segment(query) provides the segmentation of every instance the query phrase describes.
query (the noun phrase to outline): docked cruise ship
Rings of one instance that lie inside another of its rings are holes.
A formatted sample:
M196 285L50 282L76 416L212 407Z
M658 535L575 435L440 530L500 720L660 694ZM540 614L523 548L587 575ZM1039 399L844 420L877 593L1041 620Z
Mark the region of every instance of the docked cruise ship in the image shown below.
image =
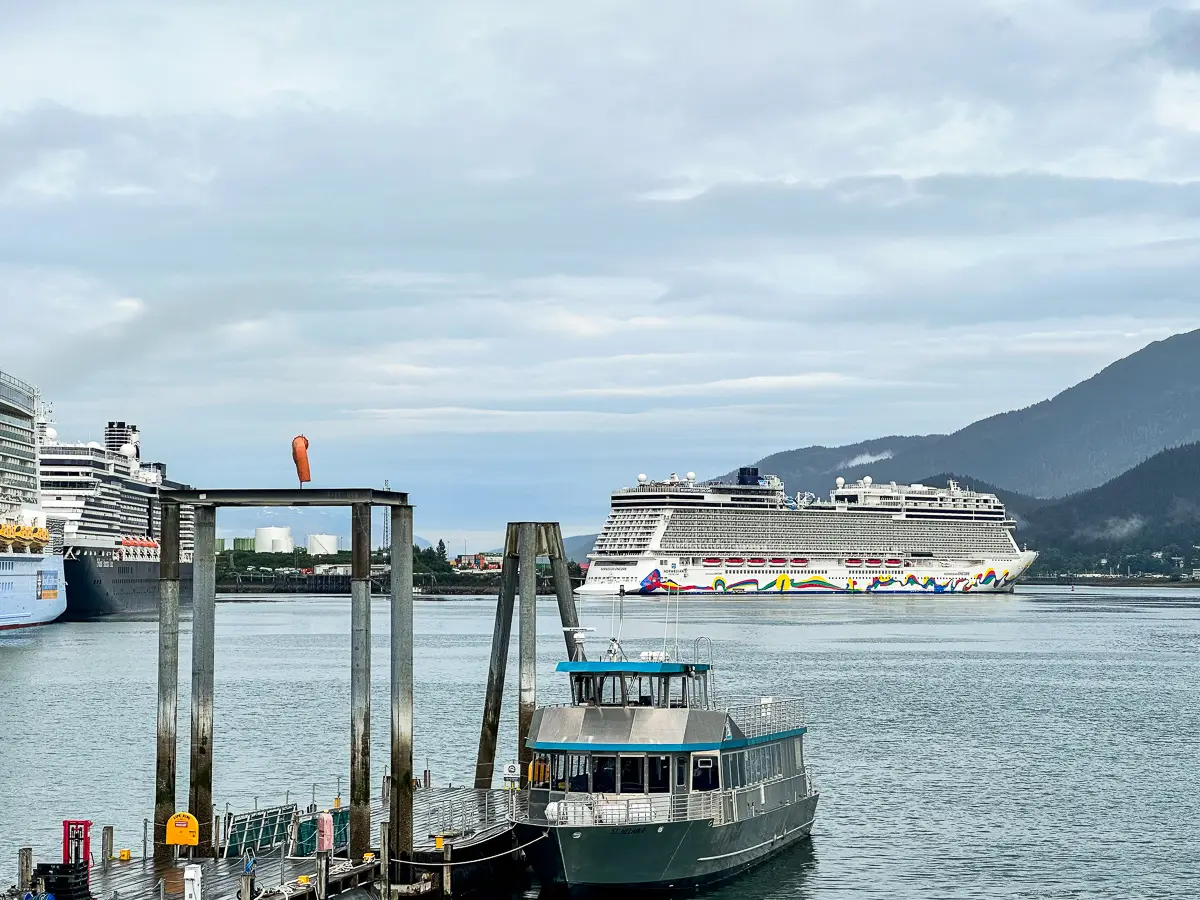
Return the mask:
M40 506L37 463L38 430L35 426L41 399L33 386L0 372L0 631L49 623L58 618L65 609L64 571L61 549L53 539L45 511Z
M167 480L165 464L142 461L140 437L137 426L117 421L107 423L103 442L73 443L59 441L55 429L46 427L39 460L43 503L53 526L60 522L67 590L67 619L86 619L119 613L150 613L157 610L161 511L158 495L160 488L183 486ZM190 507L181 509L180 539L181 553L181 603L190 603L194 525Z
M640 475L636 486L613 492L610 515L595 544L581 594L667 594L694 595L828 592L934 594L1009 592L1037 555L1019 547L1013 536L1015 524L996 495L969 490L952 481L946 487L874 483L869 476L851 484L839 477L826 503L809 494L788 496L780 479L749 466L740 470L735 483L697 482L693 473L656 482Z

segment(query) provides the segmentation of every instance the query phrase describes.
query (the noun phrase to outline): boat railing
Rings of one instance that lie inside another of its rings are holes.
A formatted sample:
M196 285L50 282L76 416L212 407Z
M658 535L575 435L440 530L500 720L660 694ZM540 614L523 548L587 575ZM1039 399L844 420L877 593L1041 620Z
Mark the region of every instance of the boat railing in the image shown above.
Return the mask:
M772 698L761 698L757 701L735 701L726 705L726 712L746 738L755 738L803 728L805 723L805 714L802 700L797 698L776 699Z
M517 820L555 826L630 826L676 822L709 820L714 825L722 825L748 816L740 810L751 810L750 815L755 815L762 811L758 805L768 787L776 797L790 797L792 803L814 794L810 771L737 789L672 794L625 795L565 794L559 799L549 801L540 815L532 815L528 791L519 792L524 796L514 804L514 815Z
M440 833L457 832L461 834L469 834L488 830L501 825L520 812L520 798L512 795L516 792L499 789L479 790L463 789L434 806L430 812L434 827Z

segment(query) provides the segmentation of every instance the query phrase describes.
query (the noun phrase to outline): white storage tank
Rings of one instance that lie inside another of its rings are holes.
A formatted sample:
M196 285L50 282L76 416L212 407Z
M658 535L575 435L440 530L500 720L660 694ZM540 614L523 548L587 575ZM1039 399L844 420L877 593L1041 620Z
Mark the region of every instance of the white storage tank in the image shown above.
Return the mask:
M307 551L310 556L316 556L333 555L338 552L338 536L333 534L310 534L307 538Z
M278 552L291 552L294 548L290 527L270 526L255 528L255 552L261 553Z

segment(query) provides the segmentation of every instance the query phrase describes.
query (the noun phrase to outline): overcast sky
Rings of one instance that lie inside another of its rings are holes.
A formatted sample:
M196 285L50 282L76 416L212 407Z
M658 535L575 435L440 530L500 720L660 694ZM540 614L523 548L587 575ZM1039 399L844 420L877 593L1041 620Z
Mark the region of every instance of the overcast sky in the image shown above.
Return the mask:
M600 526L611 490L644 472L717 474L783 448L955 429L979 417L1041 400L1155 339L1200 326L1200 11L1116 0L915 0L911 2L671 2L341 3L0 2L0 368L39 385L54 405L61 438L93 440L109 417L139 423L146 455L167 459L172 475L200 486L288 486L292 436L308 435L316 485L393 484L417 503L417 534L475 548L496 544L506 519L561 519L568 535Z

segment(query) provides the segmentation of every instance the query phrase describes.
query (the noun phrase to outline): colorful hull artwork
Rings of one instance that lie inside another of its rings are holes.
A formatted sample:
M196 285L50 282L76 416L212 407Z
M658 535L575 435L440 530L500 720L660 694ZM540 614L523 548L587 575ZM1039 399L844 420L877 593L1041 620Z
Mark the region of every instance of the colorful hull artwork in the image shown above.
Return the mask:
M816 576L794 578L785 573L774 577L748 578L731 581L723 577L717 577L707 584L680 584L656 568L640 581L639 594L668 593L677 594L772 593L790 593L815 591L849 593L966 593L978 590L992 592L1008 590L1016 580L1007 569L1000 572L990 568L971 577L958 576L941 578L913 574L879 576L860 580L848 574L843 583Z

